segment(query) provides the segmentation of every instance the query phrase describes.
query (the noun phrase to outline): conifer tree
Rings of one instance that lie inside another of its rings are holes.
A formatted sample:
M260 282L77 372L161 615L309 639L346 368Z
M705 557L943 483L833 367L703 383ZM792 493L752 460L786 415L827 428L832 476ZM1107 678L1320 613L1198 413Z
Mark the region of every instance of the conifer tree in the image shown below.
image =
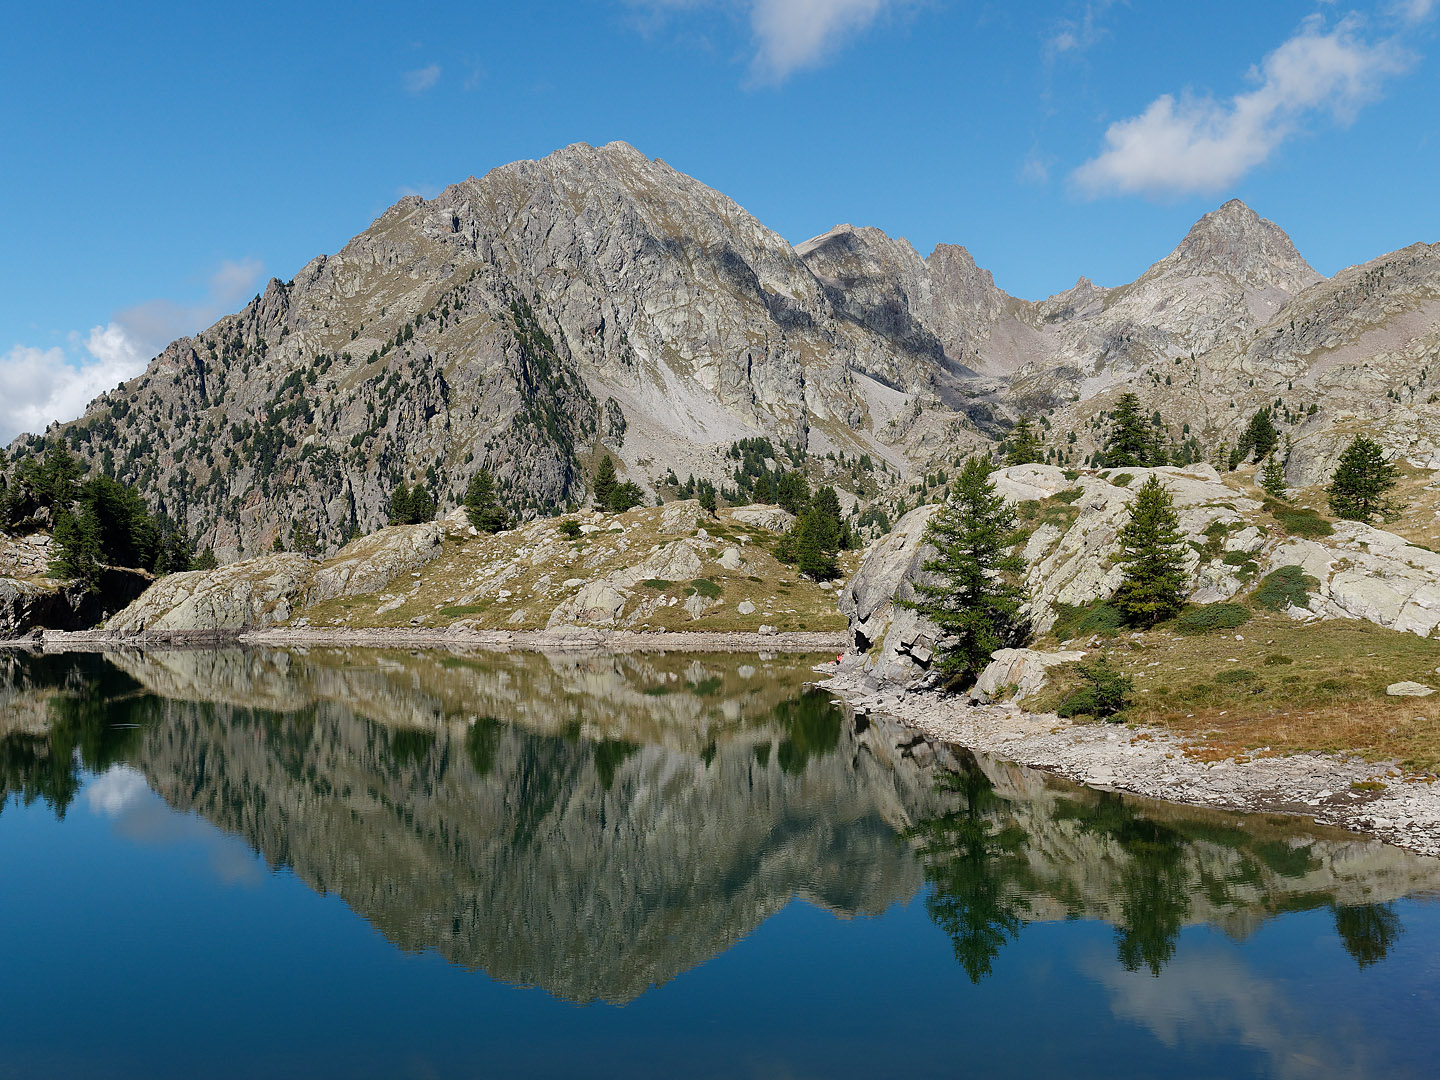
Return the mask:
M469 480L464 501L465 510L470 523L478 530L492 534L506 529L509 523L508 514L498 502L493 478L489 470L483 468Z
M1178 614L1184 603L1185 578L1184 557L1185 542L1171 496L1153 473L1137 492L1130 509L1130 519L1119 533L1120 551L1118 558L1125 566L1124 577L1111 602L1119 609L1128 624L1144 628Z
M1111 427L1103 453L1105 467L1145 467L1150 464L1153 450L1153 438L1150 425L1142 414L1138 397L1133 393L1127 392L1118 399L1113 415Z
M1257 463L1273 453L1280 443L1279 434L1272 421L1268 409L1260 409L1250 420L1237 448L1242 459L1247 452L1253 454L1252 461Z
M396 486L392 494L390 502L389 525L401 525L410 523L411 513L411 493L409 488L403 481Z
M1268 494L1277 499L1285 500L1287 492L1286 478L1284 468L1276 455L1272 454L1261 471L1260 480L1260 486Z
M977 676L997 649L1021 644L1028 635L1028 627L1020 612L1026 594L1011 578L1023 572L1023 559L1012 553L1016 511L997 491L990 477L992 465L979 457L969 458L954 481L949 498L928 522L924 537L936 552L921 565L927 577L914 582L917 598L904 603L934 622L945 639L937 648L936 668L953 685L966 685Z
M1388 495L1398 482L1398 469L1386 460L1381 445L1364 435L1357 435L1342 455L1331 483L1327 489L1331 511L1343 519L1369 522L1378 517L1388 520L1401 513L1404 507Z
M1029 417L1023 415L1017 422L1007 437L1006 444L1005 465L1010 466L1042 462L1044 455L1044 448Z
M434 520L437 508L435 500L428 488L418 482L410 493L408 524L416 524L428 522Z
M85 512L78 518L67 508L63 507L57 511L52 535L54 551L49 568L50 576L64 580L81 581L88 587L94 587L98 581L101 569L101 548L98 522L92 512Z
M594 502L597 509L608 510L610 506L612 496L618 483L615 466L612 458L607 454L603 454L597 467L593 487Z
M218 563L212 547L207 545L196 558L191 568L200 571L206 571L215 569Z

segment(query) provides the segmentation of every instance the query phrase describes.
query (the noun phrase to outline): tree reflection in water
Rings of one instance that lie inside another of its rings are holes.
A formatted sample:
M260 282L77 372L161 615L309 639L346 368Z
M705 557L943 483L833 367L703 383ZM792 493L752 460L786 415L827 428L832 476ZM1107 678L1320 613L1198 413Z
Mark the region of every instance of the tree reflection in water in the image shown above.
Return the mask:
M992 963L1003 947L1017 936L1029 903L1016 893L1026 880L1026 865L1020 854L1027 838L1023 829L1000 822L998 812L1005 802L996 793L992 781L975 765L957 772L942 774L937 786L959 796L960 806L949 813L923 821L906 834L917 843L932 890L926 902L928 912L952 942L957 959L973 983L992 973Z

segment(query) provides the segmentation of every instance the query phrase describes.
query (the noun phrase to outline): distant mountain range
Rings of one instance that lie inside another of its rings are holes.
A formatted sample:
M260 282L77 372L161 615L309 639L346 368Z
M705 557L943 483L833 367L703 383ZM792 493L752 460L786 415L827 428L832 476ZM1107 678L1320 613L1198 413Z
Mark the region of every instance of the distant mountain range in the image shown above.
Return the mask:
M840 456L870 455L906 481L999 438L1022 412L1041 417L1052 456L1078 464L1102 434L1097 418L1128 388L1199 454L1233 441L1254 410L1270 406L1293 447L1288 473L1296 486L1321 481L1351 433L1364 428L1418 465L1440 464L1440 412L1431 385L1440 374L1440 247L1420 243L1325 279L1308 265L1281 229L1234 200L1202 218L1173 251L1128 285L1105 289L1085 280L1038 303L1007 296L961 246L941 245L927 257L877 229L842 225L795 248L727 197L620 142L597 148L580 144L452 185L431 201L408 195L336 254L318 258L198 335L173 341L138 378L95 400L80 419L58 427L81 455L141 489L225 560L261 552L300 519L333 550L345 535L382 525L393 485L423 479L444 508L455 505L476 468L490 467L514 510L540 512L584 501L597 449L607 447L634 481L653 492L668 472L728 479L731 442L758 435L806 449L822 474ZM22 457L39 443L25 435L10 448Z

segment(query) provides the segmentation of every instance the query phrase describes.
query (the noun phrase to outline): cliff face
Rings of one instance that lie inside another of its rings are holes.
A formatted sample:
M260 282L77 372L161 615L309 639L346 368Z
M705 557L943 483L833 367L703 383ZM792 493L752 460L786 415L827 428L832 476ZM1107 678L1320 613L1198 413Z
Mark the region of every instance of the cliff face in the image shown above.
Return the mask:
M491 468L511 509L525 513L584 503L594 451L607 446L630 477L652 492L668 470L727 481L731 441L761 434L824 454L869 454L894 468L865 499L904 495L915 471L936 468L1000 436L1019 412L1045 412L1051 453L1075 465L1097 445L1116 394L1131 389L1202 456L1232 442L1254 409L1273 406L1293 444L1292 484L1322 479L1357 423L1378 423L1383 441L1418 465L1440 464L1440 398L1432 402L1440 341L1440 259L1421 244L1322 280L1280 229L1234 201L1203 217L1172 252L1131 283L1105 289L1082 278L1071 290L1034 303L1006 295L962 246L940 245L927 258L877 229L844 225L794 248L729 198L620 142L599 148L577 145L452 185L433 200L405 197L336 254L318 257L203 333L171 343L141 377L103 396L62 432L85 458L139 487L225 562L265 552L298 521L333 552L345 537L382 525L393 485L424 481L447 510L479 467ZM22 437L11 457L37 448Z

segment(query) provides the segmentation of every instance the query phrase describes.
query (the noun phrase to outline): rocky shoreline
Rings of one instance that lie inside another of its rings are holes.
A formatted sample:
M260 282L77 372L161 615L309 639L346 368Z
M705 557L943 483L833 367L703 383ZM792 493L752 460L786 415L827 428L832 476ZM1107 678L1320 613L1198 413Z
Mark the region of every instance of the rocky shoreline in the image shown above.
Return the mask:
M37 644L47 652L161 648L211 648L237 645L283 647L421 648L548 651L840 653L847 645L847 636L839 632L644 632L571 627L532 631L473 630L409 628L275 628L233 631L160 631L132 634L109 631L67 632L45 631L38 640L32 638L4 644L33 647Z
M819 683L858 711L879 714L905 722L930 737L1049 772L1095 788L1124 791L1181 804L1250 812L1296 814L1329 825L1373 836L1419 854L1440 857L1440 785L1433 776L1408 776L1395 764L1318 753L1207 762L1186 754L1187 742L1160 728L1100 723L1073 723L1051 714L1028 713L1014 704L971 705L965 696L882 685L849 656L845 661L816 668L829 676Z

